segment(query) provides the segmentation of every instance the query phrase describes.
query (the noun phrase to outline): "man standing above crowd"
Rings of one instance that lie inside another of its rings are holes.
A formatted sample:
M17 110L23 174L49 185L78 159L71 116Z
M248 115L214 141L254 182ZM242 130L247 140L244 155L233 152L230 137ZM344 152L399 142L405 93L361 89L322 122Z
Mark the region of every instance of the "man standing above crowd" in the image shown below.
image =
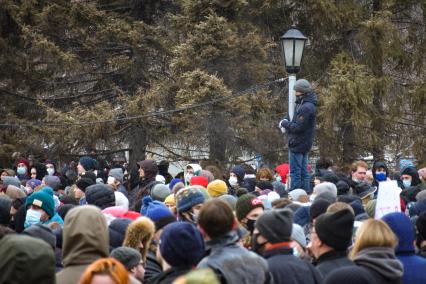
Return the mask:
M288 133L288 146L290 150L290 191L294 189L301 188L310 193L310 178L307 167L308 165L308 154L312 147L313 142L316 118L316 114L317 96L313 91L310 83L304 79L300 79L295 82L294 88L296 97L296 106L292 120L287 116L279 122L279 127Z

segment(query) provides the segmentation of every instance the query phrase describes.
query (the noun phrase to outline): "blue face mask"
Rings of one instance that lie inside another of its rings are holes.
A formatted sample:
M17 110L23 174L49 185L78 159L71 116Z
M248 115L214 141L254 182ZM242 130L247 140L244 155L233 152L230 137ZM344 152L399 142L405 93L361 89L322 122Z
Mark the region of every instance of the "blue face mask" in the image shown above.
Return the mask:
M39 211L34 210L32 209L28 209L26 213L26 219L25 217L24 227L27 228L35 224L41 223L40 222L40 221L42 213Z
M299 252L296 248L293 248L293 255L299 258L301 257L300 253Z
M26 167L18 167L17 170L17 174L20 175L25 175L27 170Z
M375 177L378 182L386 181L386 173L384 172L376 172Z
M403 180L403 184L405 189L409 188L411 185L411 180Z

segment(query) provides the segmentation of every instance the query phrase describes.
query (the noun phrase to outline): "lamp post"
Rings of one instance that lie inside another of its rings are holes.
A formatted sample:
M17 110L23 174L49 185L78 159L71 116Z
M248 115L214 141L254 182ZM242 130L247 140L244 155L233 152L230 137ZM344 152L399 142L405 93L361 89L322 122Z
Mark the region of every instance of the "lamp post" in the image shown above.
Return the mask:
M304 48L306 43L307 39L302 33L293 26L291 29L290 29L280 38L285 67L288 74L289 90L289 106L288 111L290 120L292 120L294 113L296 100L293 88L296 81L296 74L300 71L300 67L303 55Z

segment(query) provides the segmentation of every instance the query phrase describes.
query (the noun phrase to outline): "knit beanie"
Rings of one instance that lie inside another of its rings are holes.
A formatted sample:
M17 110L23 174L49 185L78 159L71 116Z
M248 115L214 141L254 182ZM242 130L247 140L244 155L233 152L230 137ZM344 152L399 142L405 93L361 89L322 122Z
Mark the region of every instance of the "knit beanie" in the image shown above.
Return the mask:
M255 196L251 194L244 194L238 198L236 205L236 214L238 221L240 221L244 219L253 209L260 207L264 209L264 205L263 205L262 201Z
M176 205L175 196L174 194L170 194L169 197L168 195L164 201L164 204L167 206L175 207Z
M293 223L292 231L291 235L291 239L297 242L301 246L305 249L307 245L306 238L304 231L304 230L300 225Z
M81 165L85 170L86 171L90 171L95 169L95 160L92 158L88 156L84 156L79 159L80 166Z
M301 189L295 189L293 190L288 193L289 197L291 197L291 200L295 201L299 201L299 198L303 197L301 196L305 196L307 197L308 195L305 190Z
M350 245L353 231L354 217L351 211L347 209L345 209L332 213L325 213L321 215L316 219L315 226L315 231L319 238L322 242L338 251L345 251L348 247Z
M201 176L205 177L208 181L209 183L213 181L215 178L211 171L205 170L200 170L199 175L200 176Z
M232 168L230 172L235 174L237 177L239 182L242 182L244 180L245 172L244 168L242 166L238 165Z
M122 246L125 236L126 231L128 227L132 221L131 219L123 218L117 218L112 221L111 222L108 227L109 235L109 244L110 250L112 250L118 247Z
M259 231L260 234L268 240L268 242L273 244L282 242L289 241L291 236L292 231L293 215L293 211L286 209L280 209L274 210L267 211L258 218L255 224L255 226Z
M55 249L56 245L56 236L50 228L45 225L39 223L31 226L25 229L22 233L22 234L31 236L40 239L44 241L52 247L52 249Z
M153 185L155 186L151 189L151 197L155 200L162 202L164 201L166 197L170 195L170 191L169 187L165 185L160 183L160 184Z
M180 213L185 212L189 210L194 206L205 202L205 197L201 191L198 188L194 187L186 187L178 192L176 196L177 211Z
M336 184L337 191L337 195L344 195L349 193L350 187L348 183L342 180L339 180Z
M109 171L109 176L113 177L119 182L121 183L119 184L123 184L123 180L124 176L123 170L120 168L114 168Z
M219 195L218 199L223 201L227 203L235 213L236 208L237 198L235 196L227 194L225 194L220 196Z
M305 79L300 79L296 81L293 88L296 92L300 92L304 94L311 92L312 90L311 84Z
M124 265L128 271L129 271L135 267L141 262L142 256L139 251L133 248L127 247L122 246L122 247L115 248L111 253L110 256L114 258Z
M219 196L227 194L228 190L226 183L222 180L221 180L218 179L213 181L208 184L207 189L208 192L211 197L219 197Z
M89 178L81 178L76 182L76 186L82 191L85 192L87 187L91 186L92 185L96 183L91 179Z
M382 219L391 229L398 239L398 245L396 249L396 253L409 252L414 252L414 247L413 243L415 238L415 234L414 227L409 217L404 214L400 212L395 212L393 213L389 213L382 217Z
M330 182L324 182L319 184L314 187L313 192L318 195L324 192L330 192L336 199L337 195L337 189L336 185Z
M402 159L401 161L400 159L399 165L401 176L402 174L402 173L406 168L410 167L414 168L415 167L413 162L410 160L406 159Z
M31 179L27 181L26 186L32 187L30 188L34 190L37 186L38 186L42 184L42 181L37 179Z
M153 203L158 201L152 201L151 197L148 196L143 199L143 207L145 212L144 216L145 216L151 219L154 223L157 231L161 229L166 225L168 224L176 221L176 219L172 212L164 204L160 203Z
M109 186L102 184L95 184L86 188L86 190L85 194L87 203L91 205L94 205L100 208L101 210L107 208L107 207L111 207L116 205L115 200L115 196L114 192Z
M370 200L367 204L365 210L367 214L370 218L374 218L375 216L375 211L377 200L378 199L372 199L374 200Z
M53 197L53 191L52 189L48 187L44 187L39 191L34 193L27 197L26 203L26 207L30 206L28 205L33 205L37 206L41 208L51 217L55 214L55 205Z
M55 191L57 191L59 188L61 184L60 178L57 176L51 176L49 175L44 177L44 181L45 185L50 187Z
M206 188L209 182L208 181L206 177L202 176L193 176L190 181L190 185L192 186L194 185L198 185L202 186Z
M3 181L3 185L7 187L8 185L12 185L16 187L20 188L21 184L20 180L18 178L10 176L2 176L1 179Z
M180 182L183 183L183 180L179 178L175 178L171 180L168 186L170 187L168 188L172 191L174 186L178 183Z
M173 267L191 267L197 265L199 261L203 258L205 252L204 249L204 240L199 230L193 225L187 222L175 222L165 226L160 238L160 244L159 246L161 254L165 261Z
M310 219L311 221L315 219L319 216L327 211L327 209L331 203L327 200L319 198L315 199L310 208Z

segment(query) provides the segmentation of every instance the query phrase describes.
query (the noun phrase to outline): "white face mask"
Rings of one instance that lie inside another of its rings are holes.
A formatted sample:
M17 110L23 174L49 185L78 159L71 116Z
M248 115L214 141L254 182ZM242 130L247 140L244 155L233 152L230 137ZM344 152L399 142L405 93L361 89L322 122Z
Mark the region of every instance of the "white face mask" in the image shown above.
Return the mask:
M230 182L228 183L232 186L234 186L238 184L238 179L235 177L231 176L228 181Z
M54 173L54 169L52 168L47 168L47 171L48 175L52 176Z
M188 184L189 183L191 179L194 175L192 174L188 174L185 176L185 180Z
M107 183L107 184L112 185L114 185L115 181L115 178L111 176L108 176Z

